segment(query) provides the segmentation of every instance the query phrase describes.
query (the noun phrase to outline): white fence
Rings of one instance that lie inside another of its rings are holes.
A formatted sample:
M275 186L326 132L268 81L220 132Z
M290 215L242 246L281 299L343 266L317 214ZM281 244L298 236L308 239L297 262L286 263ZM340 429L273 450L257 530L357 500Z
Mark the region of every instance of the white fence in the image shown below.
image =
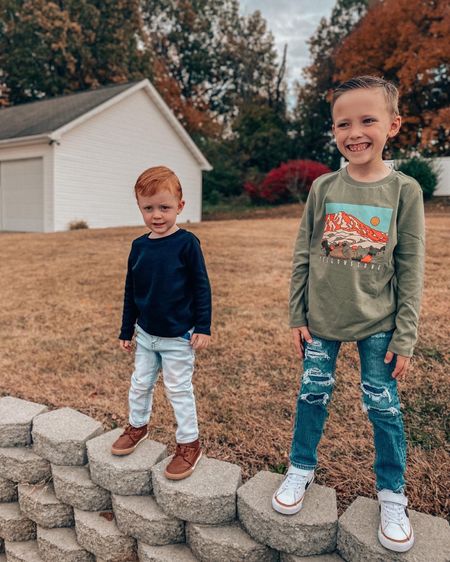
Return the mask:
M450 196L450 157L439 157L432 160L436 165L436 170L439 175L438 184L433 196ZM393 167L394 161L390 160L384 161L389 167ZM341 168L349 163L342 158L341 159Z

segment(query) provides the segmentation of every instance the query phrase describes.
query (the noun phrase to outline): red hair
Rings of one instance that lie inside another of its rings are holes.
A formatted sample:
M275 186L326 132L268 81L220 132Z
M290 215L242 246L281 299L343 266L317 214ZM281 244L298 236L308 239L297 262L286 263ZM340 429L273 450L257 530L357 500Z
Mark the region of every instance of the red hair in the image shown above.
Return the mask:
M181 201L183 196L180 181L174 172L165 166L158 166L149 168L142 172L138 178L134 187L136 198L140 195L147 196L152 196L157 193L163 191L168 191Z

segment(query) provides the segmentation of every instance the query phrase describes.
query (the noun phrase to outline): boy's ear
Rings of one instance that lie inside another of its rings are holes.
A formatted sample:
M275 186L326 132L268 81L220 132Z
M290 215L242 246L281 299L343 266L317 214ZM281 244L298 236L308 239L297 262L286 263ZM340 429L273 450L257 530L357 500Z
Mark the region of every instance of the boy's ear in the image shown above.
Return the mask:
M178 205L177 214L180 214L183 209L185 205L185 201L184 200L180 200L182 201L179 201Z
M389 130L388 134L388 138L392 138L397 135L400 129L402 120L400 115L396 115L398 116L395 116L391 124L390 130Z

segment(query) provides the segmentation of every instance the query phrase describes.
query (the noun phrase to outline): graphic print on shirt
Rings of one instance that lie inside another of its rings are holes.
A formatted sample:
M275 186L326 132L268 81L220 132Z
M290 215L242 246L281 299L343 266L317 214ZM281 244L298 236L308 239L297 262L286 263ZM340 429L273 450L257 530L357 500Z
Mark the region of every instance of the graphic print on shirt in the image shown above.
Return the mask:
M343 259L351 265L355 262L367 264L379 264L383 262L385 250L389 239L388 235L393 209L391 208L341 203L326 203L325 208L326 215L325 220L325 226L321 244L322 248L321 253L323 258L332 258Z

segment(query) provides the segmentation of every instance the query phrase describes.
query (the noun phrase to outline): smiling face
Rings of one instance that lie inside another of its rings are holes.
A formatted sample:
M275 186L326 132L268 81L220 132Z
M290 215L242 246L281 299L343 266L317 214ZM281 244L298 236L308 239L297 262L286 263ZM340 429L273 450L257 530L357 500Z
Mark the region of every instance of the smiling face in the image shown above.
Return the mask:
M181 212L184 206L185 202L181 200L171 192L167 190L157 192L152 196L138 195L137 197L138 205L146 225L151 231L151 237L155 238L167 236L175 232L178 228L176 224L177 215Z
M336 100L333 109L333 131L339 151L349 162L349 172L353 170L366 173L377 172L384 167L382 160L383 149L388 138L392 138L398 133L401 123L400 116L392 114L388 107L384 93L381 88L358 88L344 93Z

